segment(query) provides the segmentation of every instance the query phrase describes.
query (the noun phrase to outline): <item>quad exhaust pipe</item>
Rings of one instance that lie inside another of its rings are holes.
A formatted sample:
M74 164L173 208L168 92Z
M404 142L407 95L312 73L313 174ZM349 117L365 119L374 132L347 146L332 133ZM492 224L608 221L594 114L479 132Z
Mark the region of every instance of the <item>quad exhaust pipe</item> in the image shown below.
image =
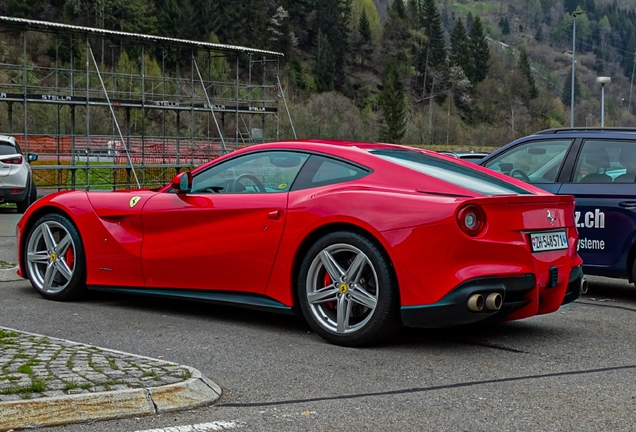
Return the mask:
M488 311L497 311L501 308L503 301L503 296L499 293L496 292L485 295L487 296L485 298L483 294L474 294L470 296L467 302L467 306L470 311L475 312L480 312L484 310L484 307Z
M1 196L0 197L0 203L3 203L5 201L5 197Z

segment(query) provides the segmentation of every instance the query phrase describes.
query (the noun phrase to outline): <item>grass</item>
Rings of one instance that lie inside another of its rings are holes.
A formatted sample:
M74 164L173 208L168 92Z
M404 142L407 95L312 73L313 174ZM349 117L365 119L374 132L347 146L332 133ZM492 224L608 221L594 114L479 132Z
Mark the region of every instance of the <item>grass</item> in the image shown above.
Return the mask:
M32 368L28 365L24 364L26 365L23 365L18 368L18 372L23 374L32 375L33 373L33 372Z
M74 382L69 382L67 383L66 383L63 390L66 392L71 390L78 389L82 389L86 390L94 386L90 383L88 383L78 384Z
M34 379L30 385L19 387L11 388L0 390L0 394L5 395L13 395L18 394L29 397L31 393L41 393L47 390L44 383L42 380Z
M0 260L0 269L9 269L15 267L16 265L12 263L10 263L6 261Z

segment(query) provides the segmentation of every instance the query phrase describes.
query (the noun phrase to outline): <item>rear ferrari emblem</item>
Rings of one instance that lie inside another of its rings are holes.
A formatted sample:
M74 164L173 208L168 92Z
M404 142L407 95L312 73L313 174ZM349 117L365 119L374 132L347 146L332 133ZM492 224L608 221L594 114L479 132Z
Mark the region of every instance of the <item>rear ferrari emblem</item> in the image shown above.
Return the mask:
M141 197L139 196L135 196L133 197L132 197L129 204L130 204L130 208L133 208L139 201Z
M548 210L547 213L547 217L551 224L551 226L554 226L555 222L555 219L553 215L552 215L550 210Z
M348 288L346 284L342 283L339 287L339 292L342 294L346 294L348 290Z

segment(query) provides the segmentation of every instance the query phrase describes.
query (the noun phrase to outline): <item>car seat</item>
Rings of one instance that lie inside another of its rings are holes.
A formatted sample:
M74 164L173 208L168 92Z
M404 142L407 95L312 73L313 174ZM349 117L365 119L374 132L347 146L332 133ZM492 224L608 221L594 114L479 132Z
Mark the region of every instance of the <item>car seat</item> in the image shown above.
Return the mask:
M585 163L594 167L596 167L596 171L585 176L579 181L582 183L599 183L612 182L612 178L604 171L610 167L609 157L606 150L599 144L595 143L591 143L583 149L584 155Z
M634 182L636 179L636 145L631 145L621 148L619 156L619 164L626 168L626 173L619 176L614 179L614 182L620 182L625 183Z

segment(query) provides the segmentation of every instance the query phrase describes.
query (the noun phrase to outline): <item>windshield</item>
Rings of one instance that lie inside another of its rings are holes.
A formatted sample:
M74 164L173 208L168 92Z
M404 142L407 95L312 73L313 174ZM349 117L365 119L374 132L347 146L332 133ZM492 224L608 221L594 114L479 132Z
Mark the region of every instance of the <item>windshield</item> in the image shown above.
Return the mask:
M377 149L369 151L373 154L397 164L473 191L485 195L531 194L531 192L490 175L452 161L447 160L416 151L400 150Z

